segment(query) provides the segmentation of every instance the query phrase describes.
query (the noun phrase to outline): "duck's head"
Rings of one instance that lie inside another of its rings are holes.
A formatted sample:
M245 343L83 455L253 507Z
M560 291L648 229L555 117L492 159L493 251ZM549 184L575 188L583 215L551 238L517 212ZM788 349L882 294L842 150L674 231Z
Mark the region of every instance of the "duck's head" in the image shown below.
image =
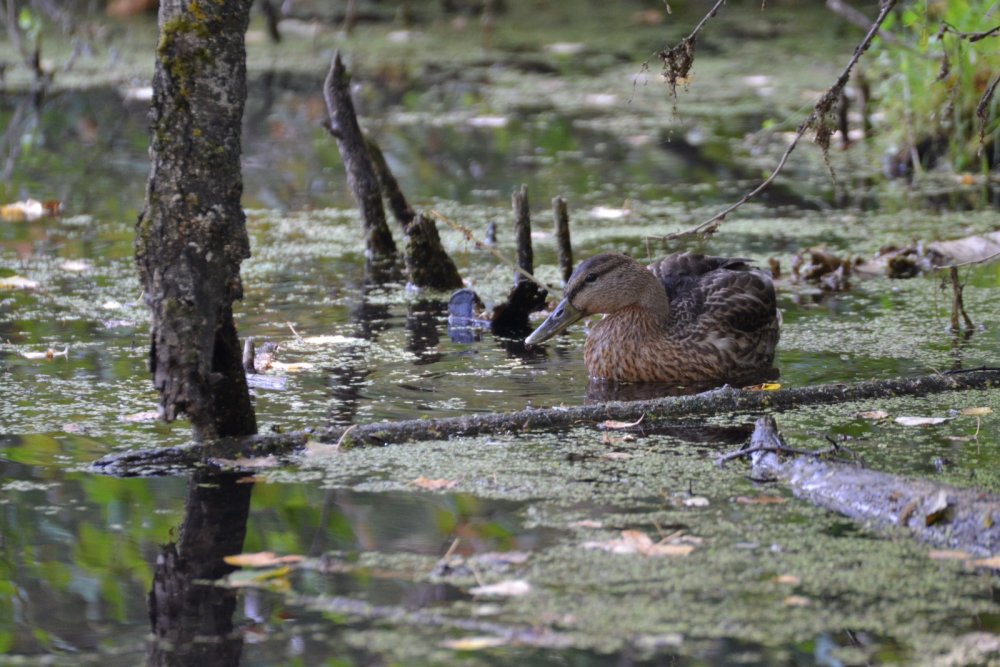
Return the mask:
M602 253L586 260L577 267L569 279L564 290L565 296L549 316L524 342L530 345L546 341L576 322L588 316L601 313L608 314L630 306L643 306L666 314L667 301L664 289L655 276L637 261L621 253Z

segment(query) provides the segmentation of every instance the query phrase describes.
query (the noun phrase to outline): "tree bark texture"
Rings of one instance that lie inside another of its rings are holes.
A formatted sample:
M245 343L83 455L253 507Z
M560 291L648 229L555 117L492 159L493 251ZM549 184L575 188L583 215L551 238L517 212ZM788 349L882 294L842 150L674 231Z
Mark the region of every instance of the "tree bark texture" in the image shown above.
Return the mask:
M242 118L246 94L244 38L252 0L235 0L225 3L176 0L160 0L159 37L153 83L154 94L151 112L151 167L144 208L136 227L136 260L152 318L150 366L156 388L160 391L162 416L169 421L184 413L190 418L198 436L245 435L256 431L232 314L232 302L243 297L239 266L250 254L241 199L243 185L240 168Z
M404 256L406 268L411 282L417 286L442 291L463 288L463 282L456 265L443 246L434 220L423 214L417 214L406 227L406 243Z
M368 446L503 433L523 433L595 425L605 420L632 421L644 419L637 429L665 421L721 414L773 412L795 409L805 406L908 396L921 396L941 392L1000 387L1000 369L983 369L964 372L870 381L848 384L840 383L774 391L748 391L726 387L690 396L671 397L649 400L551 408L533 408L507 413L476 414L462 417L381 422L295 433L227 439L207 446L196 444L153 450L141 450L106 456L93 464L94 471L117 475L171 474L190 465L201 465L207 457L232 458L293 454L310 439L354 446Z
M523 184L512 195L512 206L515 218L515 231L517 250L517 261L519 268L529 274L533 274L533 249L531 237L530 209L527 185ZM515 285L528 279L516 271L514 278Z
M357 120L350 92L350 80L338 51L334 58L324 84L324 95L329 117L329 128L336 141L346 169L348 184L358 204L364 225L367 255L373 259L389 259L397 257L396 246L386 221L380 185L365 139Z

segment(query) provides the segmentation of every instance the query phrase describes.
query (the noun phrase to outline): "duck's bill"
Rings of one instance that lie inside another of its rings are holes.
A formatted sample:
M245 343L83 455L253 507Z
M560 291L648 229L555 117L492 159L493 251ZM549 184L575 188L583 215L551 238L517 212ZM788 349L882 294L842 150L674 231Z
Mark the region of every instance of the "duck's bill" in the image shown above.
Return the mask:
M524 340L525 344L530 345L541 343L553 337L584 317L586 315L571 305L567 299L563 299L545 321L531 334Z

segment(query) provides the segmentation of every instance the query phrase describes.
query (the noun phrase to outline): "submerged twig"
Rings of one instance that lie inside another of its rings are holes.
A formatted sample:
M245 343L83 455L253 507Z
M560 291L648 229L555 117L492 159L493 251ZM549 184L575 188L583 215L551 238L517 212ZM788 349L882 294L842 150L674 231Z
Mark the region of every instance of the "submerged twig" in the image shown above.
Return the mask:
M537 279L530 273L524 270L498 250L485 241L479 240L471 230L464 226L450 219L441 213L432 209L428 213L451 227L454 230L462 234L468 241L473 243L477 249L487 251L496 259L509 267L523 277L533 282L541 287L548 289L549 287Z
M828 145L830 129L820 122L831 110L849 80L851 72L863 53L867 51L885 19L898 0L886 0L882 6L880 12L863 40L856 48L852 57L832 87L828 89L816 104L807 118L799 127L795 135L770 175L756 187L736 202L709 219L687 230L666 235L661 237L664 242L692 236L706 237L716 232L724 219L731 213L764 191L775 179L784 167L789 157L806 131L811 128L817 129L816 141L825 150Z
M959 320L960 315L965 325L967 332L973 332L974 325L967 313L965 309L963 296L964 284L960 282L959 275L957 267L952 266L949 271L952 289L953 297L951 317L951 330L955 332L960 331Z

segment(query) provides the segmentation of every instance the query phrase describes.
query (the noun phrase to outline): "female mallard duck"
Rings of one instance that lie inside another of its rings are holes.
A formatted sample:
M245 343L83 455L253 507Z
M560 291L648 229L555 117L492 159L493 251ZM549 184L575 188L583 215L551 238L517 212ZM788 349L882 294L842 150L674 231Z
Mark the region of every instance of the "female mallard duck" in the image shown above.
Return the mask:
M603 312L605 317L591 328L585 347L585 361L591 377L609 380L690 384L730 381L771 371L780 323L773 283L768 275L750 266L747 260L678 252L646 267L622 253L603 253L582 262L572 274L564 290L565 297L546 320L525 341L526 345L543 342L584 317Z

